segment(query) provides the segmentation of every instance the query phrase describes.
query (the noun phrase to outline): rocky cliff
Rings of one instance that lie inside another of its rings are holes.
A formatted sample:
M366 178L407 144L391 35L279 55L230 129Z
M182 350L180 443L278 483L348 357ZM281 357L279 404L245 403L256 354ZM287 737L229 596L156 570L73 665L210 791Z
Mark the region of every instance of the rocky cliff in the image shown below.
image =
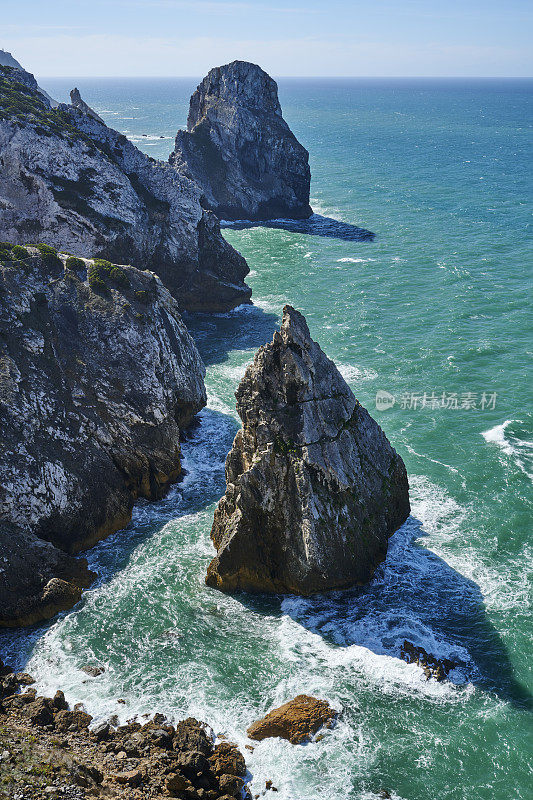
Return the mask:
M7 67L15 69L18 71L17 79L30 88L38 91L43 97L48 104L52 107L58 106L58 102L51 97L37 82L33 74L27 72L17 60L16 60L9 51L0 50L0 67Z
M227 489L216 510L211 536L218 554L209 566L206 583L226 591L238 590L309 594L368 581L387 550L388 538L405 520L410 512L406 468L379 426L357 400L335 366L311 338L304 317L290 306L284 308L281 332L276 332L272 342L260 348L237 390L237 409L243 423L226 461Z
M219 218L258 220L281 218L305 219L313 213L309 205L310 175L307 151L298 141L283 118L275 81L257 65L241 61L235 61L230 64L212 69L200 84L191 98L186 131L178 131L174 151L168 160L183 174L193 179L203 191L203 204L216 213Z
M201 192L193 182L168 165L146 156L124 137L87 113L84 102L81 108L63 105L53 110L37 89L23 82L20 70L0 66L0 239L13 243L39 241L81 256L96 256L153 270L158 274L183 309L225 311L250 300L251 292L244 282L248 269L245 260L222 238L216 217L200 206Z
M92 577L85 564L65 555L86 547L128 524L136 497L159 498L180 473L180 431L205 403L204 368L195 346L179 316L177 303L153 273L110 263L57 255L52 248L0 245L0 427L3 433L0 461L0 625L33 622L75 602Z

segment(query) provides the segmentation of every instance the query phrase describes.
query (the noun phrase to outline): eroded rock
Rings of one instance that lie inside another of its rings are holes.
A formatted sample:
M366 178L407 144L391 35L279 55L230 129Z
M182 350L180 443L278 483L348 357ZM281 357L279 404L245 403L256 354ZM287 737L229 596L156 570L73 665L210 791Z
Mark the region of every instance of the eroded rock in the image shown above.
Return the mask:
M307 740L321 728L325 726L330 727L337 715L336 711L330 707L328 703L308 695L298 695L294 699L271 711L263 718L252 724L246 731L249 738L260 741L266 738L277 737L286 739L293 744L298 744Z
M237 590L294 593L304 595L366 582L386 555L388 539L409 515L408 483L404 463L368 412L361 406L331 360L311 338L304 317L291 306L284 307L281 331L274 334L273 342L260 348L236 392L238 412L243 422L226 461L227 489L216 510L211 536L218 553L208 568L207 584L225 591Z
M84 106L61 105L55 110L22 71L0 66L0 240L12 243L41 242L80 256L97 256L156 272L184 310L227 311L250 299L251 291L244 281L248 268L244 259L222 237L217 219L200 205L201 191L193 182L166 163L156 161L139 150L123 135L108 127Z
M309 217L312 212L309 203L310 172L307 151L298 141L283 118L275 81L257 65L242 61L235 62L212 69L199 85L191 98L186 131L178 131L174 151L168 160L179 172L194 180L202 190L204 206L215 212L219 218L257 220L282 217L300 219Z
M204 366L178 312L177 303L154 274L127 267L57 255L51 248L0 246L0 424L3 435L0 462L0 625L31 624L75 605L95 576L84 559L75 559L63 551L76 552L128 524L136 497L159 499L180 473L180 432L205 403Z

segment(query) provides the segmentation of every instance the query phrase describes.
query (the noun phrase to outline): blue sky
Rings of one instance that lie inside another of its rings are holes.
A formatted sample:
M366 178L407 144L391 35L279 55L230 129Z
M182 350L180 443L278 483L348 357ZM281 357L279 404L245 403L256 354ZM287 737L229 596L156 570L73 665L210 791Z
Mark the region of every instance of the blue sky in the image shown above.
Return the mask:
M236 59L253 60L276 76L533 76L532 59L533 4L524 0L398 0L273 0L269 2L208 0L5 0L1 0L0 47L11 51L24 66L38 76L201 76L212 66Z

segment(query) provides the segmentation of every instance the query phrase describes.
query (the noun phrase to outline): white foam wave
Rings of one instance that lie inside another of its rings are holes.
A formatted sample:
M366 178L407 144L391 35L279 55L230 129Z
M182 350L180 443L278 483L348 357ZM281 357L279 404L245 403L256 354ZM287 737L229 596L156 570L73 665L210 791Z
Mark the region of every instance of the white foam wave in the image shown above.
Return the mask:
M337 363L337 367L340 373L348 383L355 383L366 380L374 380L378 377L378 373L374 369L350 364Z
M487 443L496 445L504 455L508 456L519 469L531 480L533 480L533 473L531 466L533 459L533 442L521 439L508 432L508 428L514 424L524 424L519 420L509 419L498 425L497 425L481 434Z
M360 258L344 257L336 260L339 263L360 263L375 262L377 259L369 258Z

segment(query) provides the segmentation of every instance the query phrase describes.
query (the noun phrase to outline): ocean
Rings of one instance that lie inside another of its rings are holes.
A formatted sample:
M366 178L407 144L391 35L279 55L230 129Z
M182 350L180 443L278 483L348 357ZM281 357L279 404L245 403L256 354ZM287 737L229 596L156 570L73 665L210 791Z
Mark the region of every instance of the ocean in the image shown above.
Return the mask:
M28 631L0 634L0 655L36 676L40 693L62 688L70 702L82 701L97 720L116 712L122 720L160 710L174 719L194 715L244 747L246 727L266 711L302 692L326 699L341 712L337 726L306 747L267 739L246 755L255 795L272 779L278 800L428 800L525 800L531 797L532 709L531 633L531 483L533 475L533 426L531 366L531 172L532 80L280 79L279 88L285 119L311 154L313 218L306 224L225 225L224 235L248 260L254 304L223 315L185 317L207 366L208 405L182 443L186 476L161 503L138 503L131 525L88 552L89 563L102 576L74 611ZM239 425L233 394L254 351L271 337L287 301L305 313L313 336L338 366L358 398L380 424L406 463L411 485L412 516L391 539L388 557L368 586L311 598L226 596L203 585L206 568L214 553L209 537L215 503L224 491L224 460ZM184 127L195 79L83 79L42 79L49 94L65 102L73 85L104 119L155 158L167 159L177 127ZM399 658L404 639L457 663L447 682L427 681L421 669ZM105 673L93 679L80 669L87 664L103 664Z

